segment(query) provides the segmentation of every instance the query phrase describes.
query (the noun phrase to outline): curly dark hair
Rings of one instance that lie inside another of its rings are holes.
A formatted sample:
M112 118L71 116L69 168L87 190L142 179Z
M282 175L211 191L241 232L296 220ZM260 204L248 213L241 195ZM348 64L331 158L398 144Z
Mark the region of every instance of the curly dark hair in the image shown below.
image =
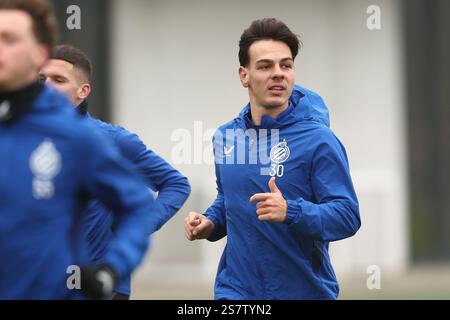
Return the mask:
M0 0L0 10L5 9L12 9L24 11L31 16L33 24L33 30L37 40L41 43L47 45L51 50L56 42L58 37L57 26L57 22L53 12L53 8L50 2L46 0Z
M261 40L271 40L284 42L290 49L294 61L300 49L301 44L299 37L295 34L281 21L274 18L264 18L252 22L248 29L244 30L239 42L239 61L241 66L247 67L249 63L249 47L255 42Z

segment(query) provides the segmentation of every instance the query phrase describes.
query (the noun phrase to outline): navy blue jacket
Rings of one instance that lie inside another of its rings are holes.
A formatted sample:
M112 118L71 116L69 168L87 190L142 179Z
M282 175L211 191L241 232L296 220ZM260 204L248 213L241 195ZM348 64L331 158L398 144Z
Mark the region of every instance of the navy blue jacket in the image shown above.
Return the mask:
M145 180L147 187L154 191L158 192L156 200L156 204L158 208L156 230L160 229L162 225L168 221L182 206L190 194L190 186L187 178L182 175L163 159L146 147L136 134L132 133L120 126L115 126L96 119L87 114L86 119L116 145L122 156L133 164ZM106 208L99 202L95 200L88 204L85 214L86 220L85 222L90 260L98 263L102 262L109 243L113 237L112 225L114 221L110 210ZM130 287L131 275L126 275L119 283L115 290L116 292L126 295L130 295Z
M74 227L82 218L77 208L88 198L93 197L100 200L113 211L117 218L116 232L104 254L104 261L116 270L120 276L129 274L140 262L148 246L148 236L157 229L159 223L154 213L158 210L142 179L128 163L124 161L114 147L103 138L91 124L81 118L66 99L50 87L45 87L26 114L10 125L0 124L0 299L55 299L68 298L77 294L68 290L66 283L68 276L67 267L83 263L72 237Z
M264 115L260 127L253 126L250 113L250 105L246 106L237 118L219 128L214 139L214 144L218 195L215 201L204 214L215 223L215 229L209 240L214 241L227 236L227 243L219 264L215 287L215 299L336 299L339 289L328 253L329 242L343 239L354 235L360 226L360 219L357 199L352 183L345 149L329 128L328 110L320 96L300 86L295 86L288 108L275 119ZM288 203L286 223L260 222L257 217L255 204L248 202L253 194L269 192L268 182L272 176L276 176L276 183ZM252 158L251 149L268 158L266 162L263 157ZM272 129L279 130L279 138L272 142ZM264 139L259 128L268 130L267 141L263 144ZM230 132L240 131L244 134L226 135ZM253 137L250 128L258 132L258 136ZM246 160L244 164L236 163L240 158ZM244 156L238 154L240 149L245 151Z

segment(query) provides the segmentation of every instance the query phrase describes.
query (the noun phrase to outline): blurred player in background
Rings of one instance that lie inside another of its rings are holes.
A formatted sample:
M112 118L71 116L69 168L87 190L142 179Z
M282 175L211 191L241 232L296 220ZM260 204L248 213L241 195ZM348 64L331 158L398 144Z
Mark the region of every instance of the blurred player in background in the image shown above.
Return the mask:
M59 299L82 297L78 287L69 287L67 269L82 262L72 237L73 228L83 217L76 208L90 198L98 199L114 212L116 231L104 253L101 265L81 265L81 291L94 299L111 297L117 280L129 275L142 259L148 245L148 236L158 228L160 216L159 211L161 205L157 205L140 176L98 132L97 128L76 113L67 99L51 87L45 86L38 81L39 71L47 61L55 41L56 25L51 6L47 0L0 0L0 166L0 293L0 299Z
M94 118L87 112L88 106L87 99L91 91L91 81L92 65L86 54L76 47L68 45L60 45L55 48L51 58L40 73L41 79L54 86L66 95L76 107L78 112L110 139L124 157L134 164L145 179L147 186L158 193L156 201L159 211L158 229L172 217L182 206L190 194L190 187L188 180L163 159L147 148L138 136L119 126L114 126ZM97 201L92 201L86 209L86 219L84 228L87 234L90 259L98 264L103 261L107 246L113 240L113 222L110 210ZM129 299L131 277L129 276L123 279L115 289L116 294L114 298L119 300Z

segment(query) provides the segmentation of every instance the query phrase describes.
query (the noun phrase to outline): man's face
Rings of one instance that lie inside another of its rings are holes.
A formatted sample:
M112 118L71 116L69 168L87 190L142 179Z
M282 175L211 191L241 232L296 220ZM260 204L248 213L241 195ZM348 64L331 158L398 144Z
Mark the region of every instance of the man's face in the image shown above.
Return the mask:
M84 99L80 97L82 90L83 82L81 78L80 72L74 67L74 65L66 61L57 59L50 59L46 65L41 69L40 76L46 79L46 83L53 85L57 90L66 95L75 106L79 105Z
M261 40L253 43L249 49L249 65L245 68L241 67L239 71L241 81L245 87L249 88L250 101L261 107L268 109L273 109L281 107L287 107L295 81L295 70L294 63L290 49L284 42L269 40Z
M18 10L0 9L0 91L10 91L17 90L37 80L38 71L43 65L48 57L48 50L45 45L38 43L33 31L31 17L25 12Z

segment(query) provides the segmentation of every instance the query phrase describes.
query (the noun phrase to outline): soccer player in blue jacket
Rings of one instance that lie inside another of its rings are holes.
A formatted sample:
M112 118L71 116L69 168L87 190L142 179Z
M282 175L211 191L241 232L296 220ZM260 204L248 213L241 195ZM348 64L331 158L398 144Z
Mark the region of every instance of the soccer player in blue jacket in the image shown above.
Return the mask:
M82 119L73 108L68 100L54 89L38 82L39 71L47 60L55 40L56 23L49 2L45 0L0 0L0 167L0 295L0 299L51 299L82 298L81 291L95 298L105 298L112 295L115 281L130 274L141 260L148 246L148 236L158 228L159 209L141 177L128 162L123 159L113 146L100 135L94 125ZM98 265L84 265L75 242L75 226L84 217L77 208L91 197L99 200L114 213L116 230L103 255L102 263Z
M163 159L147 148L138 136L119 126L114 126L94 118L87 113L87 99L91 91L90 81L92 68L91 63L86 54L76 47L69 45L60 45L55 48L51 58L41 71L41 77L68 96L73 104L77 107L78 112L110 139L124 157L134 164L145 179L147 186L158 193L156 203L159 207L157 230L169 220L182 206L190 194L190 186L187 179ZM84 226L87 235L90 260L98 263L102 262L108 245L113 237L112 227L113 223L110 211L94 199L86 209L86 220ZM121 281L115 290L116 294L114 299L129 299L131 277L129 276Z
M331 264L328 252L329 243L353 236L361 226L357 199L350 175L348 161L344 147L329 128L328 110L319 95L295 84L294 60L299 50L299 40L283 22L275 19L256 20L243 33L240 40L239 58L240 62L239 74L242 85L248 89L250 102L235 119L220 127L213 139L218 192L216 200L204 214L192 212L186 217L185 232L188 240L205 239L215 241L227 236L227 244L220 261L215 286L215 299L337 299L339 290L337 280Z

